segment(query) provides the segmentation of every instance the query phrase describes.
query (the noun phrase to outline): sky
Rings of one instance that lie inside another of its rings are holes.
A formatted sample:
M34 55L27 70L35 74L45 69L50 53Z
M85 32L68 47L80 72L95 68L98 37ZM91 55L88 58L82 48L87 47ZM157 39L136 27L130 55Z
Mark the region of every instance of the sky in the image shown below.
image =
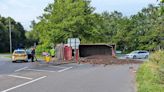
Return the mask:
M21 23L24 27L26 30L30 30L30 27L29 27L32 20L37 20L37 17L43 15L41 14L45 11L42 10L50 3L53 3L54 0L0 0L0 15L6 17L10 16L11 17L18 22L22 22ZM157 0L91 0L91 6L95 7L96 8L95 12L100 13L104 11L112 12L112 11L116 10L123 13L123 15L128 16L136 14L144 7L147 7L148 4L152 4L156 5L158 4Z

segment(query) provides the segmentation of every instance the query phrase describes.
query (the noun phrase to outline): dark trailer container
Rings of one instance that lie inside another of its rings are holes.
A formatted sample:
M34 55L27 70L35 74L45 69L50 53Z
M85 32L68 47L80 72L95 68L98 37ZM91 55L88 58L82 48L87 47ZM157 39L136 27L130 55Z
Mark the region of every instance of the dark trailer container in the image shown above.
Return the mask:
M116 46L114 45L99 44L96 44L92 45L79 45L79 56L81 57L85 57L97 55L111 55L111 57L114 53L115 55L115 50Z

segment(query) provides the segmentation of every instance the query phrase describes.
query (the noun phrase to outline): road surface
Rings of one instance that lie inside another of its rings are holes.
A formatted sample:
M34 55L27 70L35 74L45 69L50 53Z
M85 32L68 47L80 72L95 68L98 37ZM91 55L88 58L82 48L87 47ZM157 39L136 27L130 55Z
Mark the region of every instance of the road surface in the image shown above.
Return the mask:
M5 58L5 57L1 55L0 58L0 92L135 92L136 88L135 87L135 71L139 65L112 65L107 66L99 65L79 64L73 63L69 64L57 65L41 63L32 62L24 63L12 63L10 58ZM128 68L134 66L134 69Z

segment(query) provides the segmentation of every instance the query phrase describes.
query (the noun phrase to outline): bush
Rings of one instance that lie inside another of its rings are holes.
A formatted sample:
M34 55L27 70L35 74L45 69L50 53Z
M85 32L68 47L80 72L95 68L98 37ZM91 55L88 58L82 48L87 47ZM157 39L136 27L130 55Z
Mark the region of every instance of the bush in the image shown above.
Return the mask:
M138 71L137 72L137 76L136 78L137 82L138 92L163 92L164 90L164 70L163 72L164 68L163 66L164 64L164 51L159 51L154 53L150 56L150 57L148 62L146 62L142 65L140 67Z
M51 48L52 47L46 44L41 44L43 45L38 45L36 48L36 54L41 54L43 52L49 52L49 51Z
M164 65L164 51L158 51L150 55L149 61L150 61L159 65Z

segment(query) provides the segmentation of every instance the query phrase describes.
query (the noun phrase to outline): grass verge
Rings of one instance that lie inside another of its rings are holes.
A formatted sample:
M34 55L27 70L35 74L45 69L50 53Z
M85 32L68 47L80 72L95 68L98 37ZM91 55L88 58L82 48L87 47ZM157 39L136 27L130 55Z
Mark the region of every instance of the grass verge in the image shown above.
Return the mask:
M137 71L137 75L136 79L137 83L137 92L164 92L164 66L163 68L164 64L164 51L160 51L156 52L150 56L149 60L140 66L139 70Z

